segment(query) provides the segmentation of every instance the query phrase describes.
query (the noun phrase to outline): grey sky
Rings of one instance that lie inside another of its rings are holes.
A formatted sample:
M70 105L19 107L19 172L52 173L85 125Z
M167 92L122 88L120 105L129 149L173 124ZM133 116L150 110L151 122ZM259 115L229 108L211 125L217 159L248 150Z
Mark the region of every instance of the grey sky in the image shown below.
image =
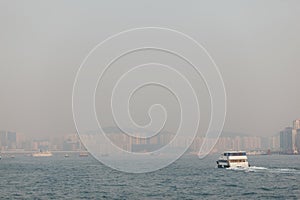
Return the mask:
M33 1L21 2L9 0L0 2L0 118L0 129L17 131L32 135L54 135L72 133L75 129L72 117L71 101L72 87L77 70L84 57L95 45L111 35L130 28L148 26L161 26L175 29L188 34L205 46L219 66L226 86L228 102L228 109L226 122L224 130L228 130L256 135L270 135L291 124L292 120L300 117L300 97L299 93L300 77L300 1L202 1L179 2L171 1L105 1Z

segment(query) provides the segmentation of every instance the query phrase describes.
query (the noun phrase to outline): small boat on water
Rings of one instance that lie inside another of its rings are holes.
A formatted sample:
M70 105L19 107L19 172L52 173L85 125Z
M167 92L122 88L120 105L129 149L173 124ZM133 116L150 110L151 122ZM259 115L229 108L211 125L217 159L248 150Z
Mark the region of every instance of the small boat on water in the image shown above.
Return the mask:
M65 154L64 157L67 158L70 156L67 154Z
M217 162L217 167L220 168L246 168L250 167L250 164L248 162L248 160L247 155L245 151L227 151L223 153L216 162Z
M79 157L88 157L88 152L81 152L79 155Z
M48 151L41 151L39 152L33 153L32 156L35 157L50 157L54 155L50 152Z

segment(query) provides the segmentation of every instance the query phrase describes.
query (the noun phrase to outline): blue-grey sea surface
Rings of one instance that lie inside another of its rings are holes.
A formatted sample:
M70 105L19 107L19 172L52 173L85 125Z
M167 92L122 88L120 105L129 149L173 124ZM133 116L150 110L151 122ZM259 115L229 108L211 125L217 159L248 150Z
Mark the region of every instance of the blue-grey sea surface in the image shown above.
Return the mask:
M209 156L204 159L200 160L195 156L184 156L176 162L165 168L155 172L143 174L129 174L110 169L91 157L79 157L78 154L70 154L70 157L65 158L63 154L54 154L54 157L44 158L38 158L21 155L17 155L13 158L3 156L2 160L0 160L0 199L300 199L300 156L294 155L280 155L248 156L252 167L247 170L217 169L215 161L218 155Z

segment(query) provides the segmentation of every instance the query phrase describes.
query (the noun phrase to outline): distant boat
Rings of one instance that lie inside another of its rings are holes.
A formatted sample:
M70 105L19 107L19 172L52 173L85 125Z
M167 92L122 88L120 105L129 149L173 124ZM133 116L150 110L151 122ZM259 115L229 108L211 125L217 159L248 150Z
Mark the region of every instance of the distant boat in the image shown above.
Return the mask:
M54 155L50 152L48 151L39 151L41 152L33 153L32 156L35 157L50 157Z
M81 152L79 155L79 157L88 157L88 153L86 152Z
M0 161L2 159L1 155L0 157Z
M250 166L248 162L247 156L245 151L228 151L224 152L216 162L217 162L217 167L220 168L246 168L250 167Z
M67 154L64 155L65 159L66 158L70 156Z

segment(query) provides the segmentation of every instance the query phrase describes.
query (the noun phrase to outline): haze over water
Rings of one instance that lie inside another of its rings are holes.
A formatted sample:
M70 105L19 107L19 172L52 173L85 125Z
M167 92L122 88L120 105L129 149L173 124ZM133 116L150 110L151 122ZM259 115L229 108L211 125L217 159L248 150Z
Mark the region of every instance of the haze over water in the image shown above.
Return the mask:
M0 11L0 199L300 199L300 97L299 93L300 77L300 1L295 0L201 1L145 1L141 0L125 1L79 1L73 0L29 1L1 0ZM251 167L244 169L216 169L217 152L242 149L252 156L229 159L222 157L222 168L232 163L246 164L248 158ZM107 136L101 132L106 127L111 130ZM202 156L209 155L202 160L193 155L198 154ZM95 156L82 157L87 155L86 151ZM149 173L134 174L134 173L154 171ZM188 154L177 160L184 153ZM172 157L168 161L166 155Z
M177 2L171 1L153 1L149 2L141 1L123 2L83 1L48 1L44 2L28 1L24 2L10 1L2 1L0 9L1 38L0 57L1 62L0 71L0 89L1 93L0 108L0 130L8 130L20 132L33 137L43 137L74 133L75 129L72 117L72 88L77 71L82 61L90 50L96 45L108 37L121 31L136 27L157 26L175 29L183 32L194 38L206 48L212 56L220 69L226 87L227 97L227 117L224 130L244 133L252 135L272 135L280 131L284 127L289 125L292 120L299 118L300 111L299 107L300 97L298 93L300 66L299 53L300 18L299 1L276 1L228 1L224 2L208 1ZM144 111L156 97L162 102L167 102L170 123L167 127L170 132L177 123L172 114L177 105L164 92L149 90L141 95L137 94L133 115L136 121L143 123L148 121ZM203 115L206 111L203 105L202 121L207 122L210 116ZM207 102L205 93L201 91L201 102ZM104 126L114 126L109 119ZM196 87L200 87L201 83L195 82Z

